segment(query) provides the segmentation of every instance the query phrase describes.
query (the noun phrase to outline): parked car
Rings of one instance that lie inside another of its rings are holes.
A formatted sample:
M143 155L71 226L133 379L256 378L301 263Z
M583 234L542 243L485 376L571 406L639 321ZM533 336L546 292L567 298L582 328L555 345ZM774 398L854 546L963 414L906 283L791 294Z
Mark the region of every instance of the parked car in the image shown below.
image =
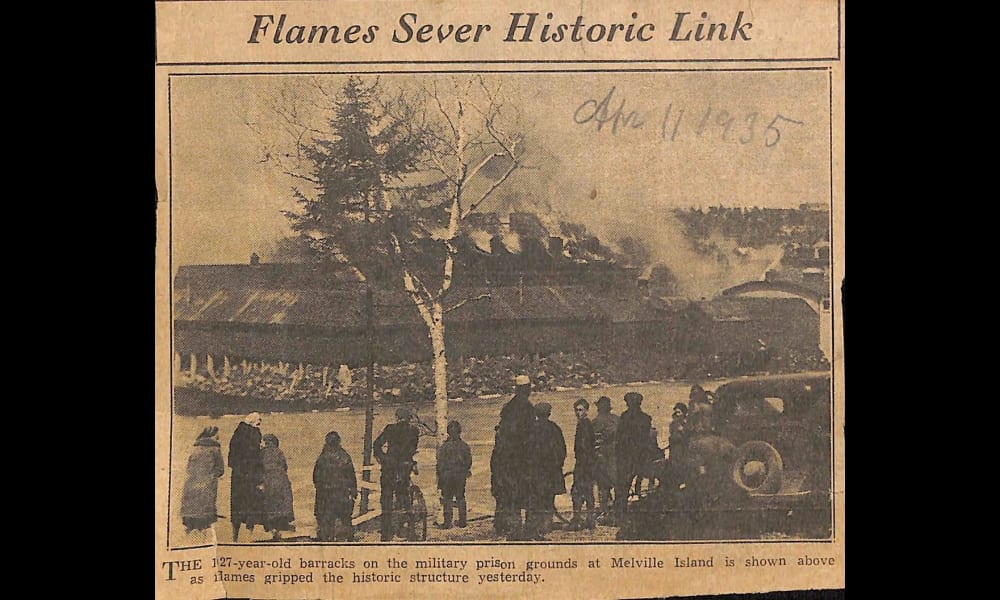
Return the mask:
M620 539L743 539L777 535L817 539L830 537L832 519L831 474L831 382L829 374L796 374L748 378L727 383L708 393L710 425L696 428L682 449L671 441L671 458L662 484L652 493L632 504L619 533Z

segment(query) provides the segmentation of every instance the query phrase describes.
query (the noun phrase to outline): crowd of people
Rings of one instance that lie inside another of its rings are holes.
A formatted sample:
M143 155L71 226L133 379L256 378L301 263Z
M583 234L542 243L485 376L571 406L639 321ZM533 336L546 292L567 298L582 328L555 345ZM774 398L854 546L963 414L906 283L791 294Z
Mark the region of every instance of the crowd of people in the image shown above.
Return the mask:
M234 542L238 541L241 529L245 527L250 532L259 524L277 540L283 532L296 530L292 487L287 473L288 467L277 436L261 432L262 416L254 411L239 423L230 440L227 462L231 470L231 501L230 508ZM332 431L325 436L325 444L314 466L313 482L316 489L315 514L318 526L318 538L323 541L352 540L351 517L358 488L356 474L351 457L341 446L339 433ZM218 482L225 472L217 426L209 426L198 435L188 462L181 504L181 517L187 533L209 529L218 519L217 502ZM338 519L348 532L338 539L335 525Z
M659 447L651 416L642 410L643 395L634 391L624 394L625 411L616 416L610 398L602 395L595 403L596 415L590 419L590 402L582 397L573 403L576 425L572 440L575 465L566 473L567 440L560 426L551 420L552 406L546 402L531 403L532 379L524 374L515 378L515 394L500 410L490 462L490 491L495 500L494 533L511 541L544 540L554 524L556 495L571 493L573 512L568 528L575 530L594 529L597 524L614 525L627 513L629 496L640 494L645 479L648 490L664 480L672 466L683 460L688 439L693 435L712 431L712 398L699 386L692 387L689 404L676 403L670 425L669 450ZM236 428L229 443L228 464L232 472L231 514L234 543L244 526L251 531L259 524L277 540L283 531L294 531L293 497L285 459L276 436L261 433L261 415L252 412ZM380 465L381 540L390 542L398 533L397 524L412 509L411 474L417 471L415 459L420 432L407 405L396 409L396 422L386 426L373 442L373 455ZM330 431L313 469L318 541L354 541L352 516L358 492L357 474L350 456L342 447L339 432ZM224 474L218 427L206 427L197 437L188 464L180 512L186 531L207 529L217 520L216 499L219 478ZM436 477L444 516L440 528L467 527L466 485L473 464L471 449L461 437L462 425L453 419L447 426L447 437L437 450ZM567 490L566 477L572 475L572 486Z
M233 541L237 541L242 526L251 531L259 524L277 540L283 531L294 531L294 512L291 483L287 474L287 461L274 434L262 434L260 429L262 420L260 413L250 413L236 428L229 443L228 464L232 471L231 486L231 516L233 528ZM224 474L218 426L204 428L195 441L194 450L189 458L181 505L182 521L187 532L207 529L218 519L216 503L219 480Z
M556 353L545 356L507 356L455 359L448 364L448 392L453 397L470 398L498 393L509 385L509 372L529 373L536 391L553 391L571 388L576 389L640 381L736 376L753 372L785 372L826 369L830 367L818 350L810 353L789 349L781 353L769 352L766 356L750 357L739 355L691 355L668 362L649 352L615 354L601 351L584 351L572 353ZM229 397L299 402L311 406L349 406L363 403L367 397L366 369L277 362L237 361L224 357L221 366L205 360L194 368L177 372L176 385ZM430 363L400 363L395 365L378 365L376 372L376 392L378 400L396 403L428 402L434 395L432 371Z
M573 440L575 463L572 470L564 474L567 446L563 432L557 424L549 420L552 408L547 402L530 403L531 380L523 375L517 378L515 395L501 410L491 461L491 491L496 501L495 532L511 541L544 540L553 525L555 495L566 494L565 477L572 475L571 496L573 513L568 525L571 530L594 529L597 524L615 525L627 514L629 496L640 494L645 480L648 489L662 482L668 469L666 448L659 448L651 416L642 410L643 394L628 391L624 396L625 410L619 415L613 414L611 398L602 395L595 403L596 415L590 419L590 402L584 398L576 400L573 406L576 422ZM687 439L687 404L677 403L671 424L670 448L683 446ZM696 385L691 394L692 402L710 402L707 393ZM684 452L679 449L670 453L679 458Z

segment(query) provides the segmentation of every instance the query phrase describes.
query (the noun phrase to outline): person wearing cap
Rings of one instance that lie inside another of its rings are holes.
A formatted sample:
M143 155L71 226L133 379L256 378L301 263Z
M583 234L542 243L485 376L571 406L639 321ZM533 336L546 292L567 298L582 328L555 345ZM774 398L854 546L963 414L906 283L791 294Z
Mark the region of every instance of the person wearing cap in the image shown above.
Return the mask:
M542 541L550 529L555 511L554 502L555 496L566 492L563 468L567 454L567 449L564 436L560 427L549 419L552 408L548 402L539 402L534 408L536 417L529 440L530 448L529 460L530 488L531 489L526 539Z
M522 511L527 511L531 495L529 470L530 460L529 438L535 418L535 412L530 402L531 382L527 375L518 375L515 379L515 394L502 408L496 431L494 451L491 460L491 491L496 500L495 531L500 535L505 535L511 540L523 539L525 521L522 517Z
M674 405L669 426L668 450L669 454L667 463L666 476L671 479L673 485L679 485L685 477L684 470L686 466L688 445L690 436L687 423L688 407L683 402L679 402Z
M467 505L465 495L466 482L471 474L472 458L471 451L467 443L461 439L461 424L454 420L448 423L447 429L448 437L442 444L438 450L436 467L437 481L438 488L441 492L441 499L444 521L442 526L445 530L452 526L453 513L456 506L458 510L458 527L463 528L467 526Z
M188 459L186 476L181 503L181 516L186 533L208 529L218 518L217 505L218 479L224 475L224 467L218 435L218 427L211 426L203 429L194 443L194 449Z
M676 464L681 460L681 456L686 448L689 436L687 423L688 413L688 408L684 403L678 402L673 406L671 421L669 427L669 434L668 445L670 461Z
M689 395L689 414L687 420L688 430L694 434L706 434L710 433L714 430L712 414L713 408L708 394L700 385L696 384L692 386Z
M233 529L233 542L238 541L240 527L244 524L251 533L255 525L261 522L260 507L260 491L259 487L262 483L263 471L261 456L261 415L253 411L236 428L229 444L228 463L232 470L231 493L231 517Z
M636 392L627 392L624 397L627 407L620 417L617 433L617 466L619 470L619 476L615 491L616 496L615 500L618 517L625 515L628 504L628 497L636 476L645 471L649 457L649 448L652 425L651 416L641 410L643 396Z
M596 452L594 430L593 425L588 417L589 403L586 399L580 398L574 402L573 407L577 421L574 442L574 454L575 462L571 492L573 507L573 514L570 527L575 530L586 528L594 529L594 473L596 462ZM586 512L582 512L583 506L586 506Z
M261 507L262 523L266 531L270 531L274 540L280 539L280 531L294 531L296 527L292 523L295 519L294 512L292 487L287 472L288 467L286 458L281 449L277 436L269 433L262 436L263 446L261 453L261 459L263 472L261 496Z
M358 493L357 476L351 457L342 447L339 432L331 431L326 435L324 446L314 466L313 481L316 490L314 512L317 522L317 536L319 541L354 541L352 518L354 503ZM337 536L337 520L343 524L346 535Z
M596 458L594 472L594 477L598 492L598 504L599 516L597 520L603 524L609 524L612 511L612 492L617 480L617 468L616 441L619 416L611 413L611 400L606 396L602 396L596 401L597 413L593 421Z
M381 466L380 484L381 488L380 502L382 513L380 520L382 541L391 541L393 534L393 524L398 522L410 508L410 475L414 465L413 457L416 453L419 440L419 430L410 423L412 414L409 408L404 406L396 410L397 422L386 426L373 443L373 454Z

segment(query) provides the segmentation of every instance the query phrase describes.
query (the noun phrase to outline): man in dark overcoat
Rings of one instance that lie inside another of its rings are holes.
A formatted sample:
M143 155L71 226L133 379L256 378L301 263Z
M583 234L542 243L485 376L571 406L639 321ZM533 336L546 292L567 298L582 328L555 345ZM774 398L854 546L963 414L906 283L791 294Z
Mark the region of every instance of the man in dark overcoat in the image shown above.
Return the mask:
M530 436L529 473L531 477L531 489L529 517L527 538L542 541L550 529L555 510L554 505L554 496L566 493L563 468L567 454L565 439L561 428L549 418L552 408L549 403L541 402L535 406L536 420Z
M233 529L233 543L238 540L240 526L244 524L251 533L254 526L262 521L260 510L260 488L263 478L263 466L261 458L261 415L255 412L249 414L237 427L230 441L228 455L228 464L232 470L231 493L231 517Z
M641 410L643 396L636 392L628 392L624 397L627 407L619 419L616 445L619 476L615 492L616 496L615 500L618 517L624 515L627 508L629 492L636 476L645 470L646 463L650 461L650 444L652 423L651 416Z
M590 529L594 528L594 474L596 462L596 455L594 429L593 425L588 417L589 403L586 399L580 398L573 405L574 411L577 421L574 442L575 464L573 474L573 483L571 491L573 506L573 515L570 528L576 530L586 528ZM586 511L581 510L586 506Z
M393 524L398 522L409 512L411 500L410 493L410 478L419 441L419 430L410 423L412 416L410 409L404 406L396 410L397 422L386 426L373 443L373 454L381 466L380 484L381 488L380 502L382 513L380 520L382 541L391 541L393 534Z
M495 528L498 534L505 535L511 540L524 539L524 522L521 511L527 511L531 494L529 478L529 440L535 417L534 410L529 400L531 389L530 379L525 375L518 375L515 380L515 394L501 410L496 432L494 452L491 458L491 476L492 492L497 501L497 513L495 517Z
M611 413L611 400L606 396L602 396L596 401L597 413L593 420L596 452L595 481L598 490L599 516L597 520L603 524L609 524L612 511L612 490L617 484L617 453L616 444L619 416Z

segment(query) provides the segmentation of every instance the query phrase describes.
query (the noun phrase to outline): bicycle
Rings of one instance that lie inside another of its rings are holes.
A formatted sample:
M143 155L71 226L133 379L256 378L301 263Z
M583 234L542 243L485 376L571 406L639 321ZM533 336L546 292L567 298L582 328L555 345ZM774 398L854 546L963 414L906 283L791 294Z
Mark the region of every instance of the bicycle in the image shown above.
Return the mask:
M417 463L413 460L409 473L406 474L408 495L406 499L408 506L402 504L402 501L398 499L393 509L393 517L395 521L392 529L394 536L403 538L409 541L426 541L428 528L428 511L425 499L420 487L410 479L409 474L419 475Z

